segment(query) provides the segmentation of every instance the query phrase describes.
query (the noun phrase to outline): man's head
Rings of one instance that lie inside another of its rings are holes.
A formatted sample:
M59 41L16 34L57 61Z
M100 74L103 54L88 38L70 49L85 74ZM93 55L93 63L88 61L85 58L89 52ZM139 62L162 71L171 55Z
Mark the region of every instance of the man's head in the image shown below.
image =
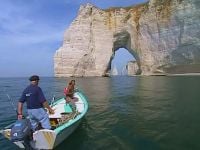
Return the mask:
M34 75L30 77L29 80L30 80L32 84L38 84L39 80L40 80L39 77L40 76Z

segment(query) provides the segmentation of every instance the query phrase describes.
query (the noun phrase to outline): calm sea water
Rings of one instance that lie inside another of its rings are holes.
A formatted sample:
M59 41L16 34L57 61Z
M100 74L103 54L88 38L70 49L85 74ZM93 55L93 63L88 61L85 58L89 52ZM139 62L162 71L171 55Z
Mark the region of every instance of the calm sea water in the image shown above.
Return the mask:
M77 86L83 90L89 101L89 110L82 123L76 131L60 145L55 150L64 150L68 149L79 150L200 150L200 76L148 77L122 77L104 78L76 78ZM6 96L7 93L12 97L15 104L16 104L23 90L29 83L27 78L0 78L0 128L2 128L15 120L16 116L11 104ZM69 79L70 78L41 78L40 82L40 86L43 90L47 99L51 100L53 96L60 97L62 96L63 89ZM5 150L11 150L18 148L6 140L0 135L0 149Z

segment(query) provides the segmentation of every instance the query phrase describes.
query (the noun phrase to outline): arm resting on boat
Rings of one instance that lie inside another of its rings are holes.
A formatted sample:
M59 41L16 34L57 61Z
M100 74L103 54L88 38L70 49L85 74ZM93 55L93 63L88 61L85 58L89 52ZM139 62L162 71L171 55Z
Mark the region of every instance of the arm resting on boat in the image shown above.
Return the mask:
M47 101L46 100L43 104L44 107L47 108L50 114L54 114L54 110L50 107Z

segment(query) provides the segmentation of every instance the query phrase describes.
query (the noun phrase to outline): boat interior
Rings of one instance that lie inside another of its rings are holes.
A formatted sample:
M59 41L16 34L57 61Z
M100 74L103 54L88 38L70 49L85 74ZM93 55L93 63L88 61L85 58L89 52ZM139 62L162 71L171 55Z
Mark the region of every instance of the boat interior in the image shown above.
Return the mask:
M74 94L76 95L74 96L78 98L78 101L73 104L69 103L66 103L64 98L61 99L57 104L52 107L53 108L55 113L51 115L49 115L50 121L52 128L53 129L54 129L59 126L73 119L80 114L81 114L81 113L84 109L84 104L82 100L81 102L81 98L78 94Z

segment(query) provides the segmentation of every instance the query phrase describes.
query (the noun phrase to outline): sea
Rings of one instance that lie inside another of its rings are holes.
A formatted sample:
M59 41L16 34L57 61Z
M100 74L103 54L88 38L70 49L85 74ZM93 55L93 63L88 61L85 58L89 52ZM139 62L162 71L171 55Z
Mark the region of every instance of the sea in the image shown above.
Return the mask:
M58 150L139 150L200 150L200 76L192 76L136 76L130 77L126 76L104 77L73 78L76 80L76 86L84 92L88 99L89 105L88 112L77 129L54 150ZM21 78L0 78L0 129L8 125L16 120L16 114L15 109L22 92L29 83L28 78L23 77ZM72 78L65 78L41 77L39 85L42 89L46 98L50 102L54 96L58 98L63 96L63 89ZM0 135L0 150L19 150L16 146Z

